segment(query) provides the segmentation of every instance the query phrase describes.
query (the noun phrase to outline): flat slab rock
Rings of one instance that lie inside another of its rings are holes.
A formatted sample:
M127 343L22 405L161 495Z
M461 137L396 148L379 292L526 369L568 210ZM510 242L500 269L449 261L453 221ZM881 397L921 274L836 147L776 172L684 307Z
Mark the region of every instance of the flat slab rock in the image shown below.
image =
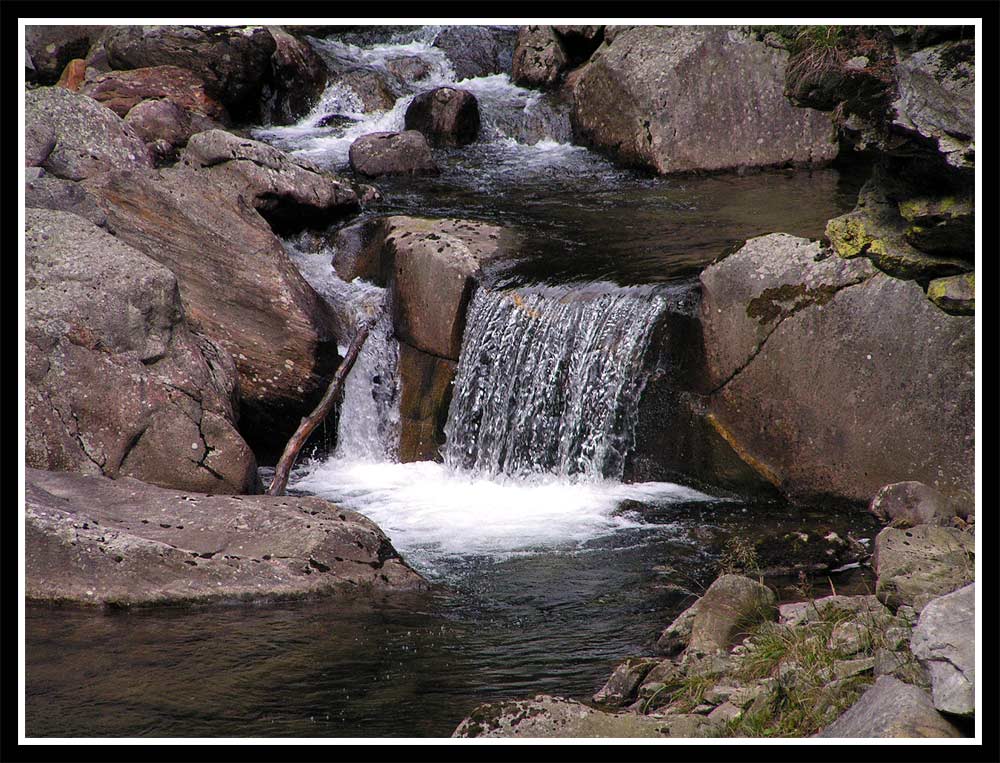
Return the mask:
M163 489L132 479L111 479L26 469L26 583L28 600L112 606L195 603L294 597L343 592L422 589L426 582L404 562L378 527L365 517L314 497L214 496Z
M500 702L478 706L457 728L452 737L606 738L657 737L707 737L714 724L703 716L684 714L665 716L609 713L594 709L575 701L546 695L538 695L532 700Z
M975 711L975 584L971 584L952 593L933 600L924 607L913 633L911 641L911 650L930 674L933 703L938 710L959 716L972 716Z

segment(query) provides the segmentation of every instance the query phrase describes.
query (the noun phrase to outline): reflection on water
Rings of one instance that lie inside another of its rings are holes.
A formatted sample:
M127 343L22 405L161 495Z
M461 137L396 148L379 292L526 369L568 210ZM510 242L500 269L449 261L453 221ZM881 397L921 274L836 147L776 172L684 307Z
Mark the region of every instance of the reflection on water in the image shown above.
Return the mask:
M748 507L731 503L632 503L645 524L542 553L452 556L447 567L436 572L441 585L433 594L391 598L370 606L357 602L318 600L250 606L164 609L107 614L75 609L27 608L27 731L30 736L447 736L471 709L482 702L548 692L584 699L601 686L617 662L629 654L648 654L659 631L715 577L721 546L731 536L774 537L793 528L831 527L858 537L872 531L867 516L836 520L771 506ZM833 575L839 593L858 592Z

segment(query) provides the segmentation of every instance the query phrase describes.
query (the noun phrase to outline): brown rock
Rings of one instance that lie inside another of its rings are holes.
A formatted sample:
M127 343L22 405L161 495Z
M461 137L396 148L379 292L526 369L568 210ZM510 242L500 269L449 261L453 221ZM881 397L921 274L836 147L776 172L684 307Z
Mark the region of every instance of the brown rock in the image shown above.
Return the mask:
M433 146L460 146L475 142L480 128L480 117L478 103L474 95L467 91L446 87L441 87L417 95L410 104L405 113L405 125L407 130L416 130L422 133Z
M412 130L397 133L389 132L372 133L360 137L351 144L349 151L350 166L358 173L371 177L386 175L437 175L440 171L431 154L427 141L420 132Z
M26 596L32 600L121 607L185 603L207 603L336 594L424 588L424 581L403 562L379 528L363 516L313 497L215 496L158 488L133 479L117 480L27 469L26 480Z
M240 404L234 365L226 352L188 331L173 273L73 213L28 208L27 212L25 309L27 342L26 449L29 466L119 477L130 475L160 485L207 492L239 493L255 490L257 481L255 457L234 428Z
M86 62L82 59L72 59L66 66L56 85L63 88L74 92L78 92L85 81L86 75Z
M123 118L137 104L148 99L165 99L188 111L198 113L223 123L228 122L229 117L223 105L208 94L204 79L191 71L172 64L124 71L113 71L98 75L83 85L82 92L106 106Z
M100 200L117 237L175 272L188 322L196 330L213 339L232 354L238 368L245 407L241 428L262 460L276 457L300 417L313 409L339 360L331 313L326 304L304 280L264 219L228 183L222 183L209 171L180 167L155 171L110 173L88 182L88 189Z
M513 56L512 79L518 85L538 87L550 87L556 84L568 64L568 57L558 36L552 26L524 26L519 30Z
M273 124L291 124L307 114L320 98L327 84L328 72L324 62L308 43L288 33L280 27L268 27L276 47L271 59L270 77L263 90L264 120Z
M440 460L440 449L445 440L444 430L452 393L452 386L457 366L455 361L445 359L416 350L404 342L400 342L397 370L400 382L400 440L398 457L401 462Z
M71 60L84 58L93 42L106 27L101 26L45 25L25 25L25 50L32 63L35 79L42 84L55 84Z

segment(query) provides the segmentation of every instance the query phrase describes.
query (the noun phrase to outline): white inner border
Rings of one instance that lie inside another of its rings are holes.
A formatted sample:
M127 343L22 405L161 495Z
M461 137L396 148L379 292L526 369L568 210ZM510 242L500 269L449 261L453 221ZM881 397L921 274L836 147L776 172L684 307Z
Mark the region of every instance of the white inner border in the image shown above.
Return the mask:
M19 569L18 592L18 744L48 745L141 744L203 744L208 745L257 744L278 745L301 744L628 744L785 745L845 744L845 740L825 739L601 739L583 740L571 739L327 738L196 738L174 737L77 738L25 737L25 520L23 508L25 501L25 322L24 318L25 250L23 236L19 244L18 390L20 405L18 416L18 498L21 509L18 514ZM596 24L607 23L608 19L551 17L535 18L430 18L426 19L338 18L229 17L199 18L95 18L75 16L57 19L18 18L20 46L18 52L19 99L18 116L19 230L24 231L25 136L24 107L24 34L26 25L54 25L70 22L92 25L185 24L243 26L297 24L340 24L386 26L401 24L450 25ZM885 25L932 25L955 24L975 26L975 93L976 99L975 130L976 272L982 274L982 81L981 77L982 19L816 18L652 19L614 18L616 24L736 25L763 24L786 25L852 24ZM978 542L986 528L991 533L993 517L982 513L982 277L976 277L975 348L975 429L978 443L975 452L976 496L976 582L981 581L983 562ZM966 739L868 739L868 745L982 744L983 709L982 638L982 587L976 586L976 675L976 700L975 737Z

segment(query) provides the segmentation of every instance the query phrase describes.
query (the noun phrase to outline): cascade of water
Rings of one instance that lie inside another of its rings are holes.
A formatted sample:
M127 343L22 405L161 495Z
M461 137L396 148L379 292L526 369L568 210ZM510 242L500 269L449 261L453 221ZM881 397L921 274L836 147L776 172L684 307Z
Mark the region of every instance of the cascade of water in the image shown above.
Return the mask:
M644 383L644 359L651 334L667 303L660 296L617 287L598 293L550 289L532 292L479 290L471 303L446 431L445 463L452 468L471 470L487 476L523 476L540 473L587 479L620 479L632 440L638 402Z
M331 265L333 253L329 247L323 247L319 253L303 252L296 240L285 241L286 250L304 277L333 309L337 335L346 343L363 321L376 316L376 321L344 385L344 395L340 410L335 457L350 460L383 462L395 460L399 441L399 383L397 374L398 344L393 332L388 291L359 279L349 282L340 279Z

